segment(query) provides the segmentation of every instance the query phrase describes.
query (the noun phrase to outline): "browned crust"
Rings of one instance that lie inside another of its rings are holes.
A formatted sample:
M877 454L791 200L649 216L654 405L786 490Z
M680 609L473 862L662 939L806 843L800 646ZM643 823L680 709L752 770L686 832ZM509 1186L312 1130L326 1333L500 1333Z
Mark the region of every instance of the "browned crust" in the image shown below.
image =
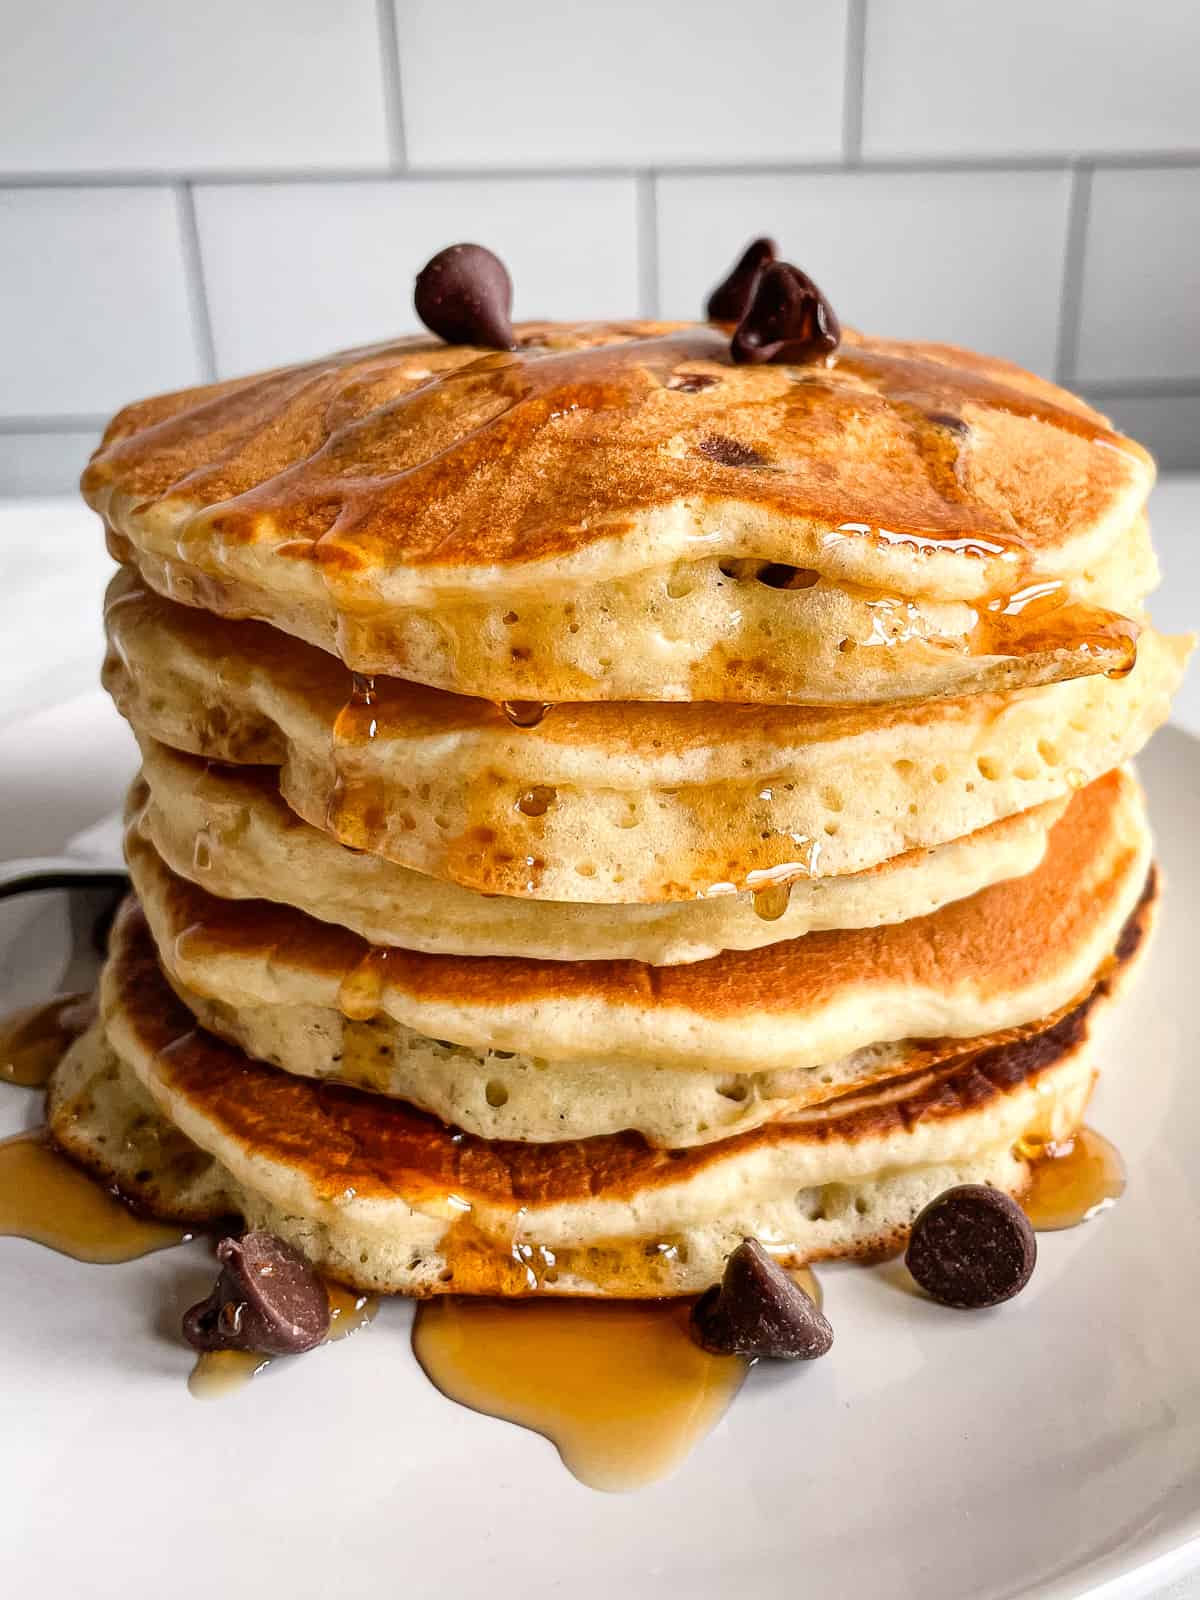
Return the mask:
M974 559L1055 547L1098 521L1124 489L1149 475L1149 459L1080 400L1012 365L944 346L848 336L829 365L733 367L726 333L685 323L526 324L512 355L410 339L129 406L114 419L82 480L85 497L102 508L110 491L141 503L135 521L169 500L207 512L207 524L189 529L191 544L269 541L276 559L315 560L331 584L375 568L514 564L571 554L605 537L627 533L636 515L670 503L746 506L788 521L862 529L856 536L884 544L910 534ZM698 392L671 386L679 372L700 371L718 380Z
M1132 780L1114 770L1077 793L1050 832L1044 858L1030 874L996 884L907 922L876 928L822 931L748 951L730 951L693 963L660 968L632 960L552 961L520 957L459 956L374 947L359 935L271 901L227 901L168 871L144 841L131 833L127 846L134 867L140 855L169 884L165 907L172 930L187 929L190 955L265 957L296 969L341 977L359 970L421 1002L464 1004L477 1009L548 1000L601 1000L605 1005L666 1012L675 1009L715 1019L757 1013L812 1012L852 985L886 988L897 983L946 989L965 982L1015 990L1040 978L1087 936L1098 911L1123 891L1141 842L1114 839L1115 817Z
M538 1206L591 1197L626 1199L653 1187L685 1180L716 1160L781 1143L865 1139L974 1111L1044 1073L1086 1037L1092 1012L1141 944L1152 913L1157 880L1153 874L1120 942L1122 950L1082 1003L1048 1027L1015 1031L998 1044L969 1045L918 1082L902 1099L856 1105L848 1096L840 1114L818 1121L766 1125L712 1145L680 1151L655 1150L634 1132L556 1144L487 1141L449 1129L436 1119L398 1102L340 1086L311 1083L258 1063L199 1029L163 979L141 911L132 900L125 904L115 929L115 1001L147 1050L156 1054L164 1085L221 1125L226 1136L257 1155L300 1171L317 1193L334 1197L351 1187L361 1196L443 1197L451 1193L479 1202Z

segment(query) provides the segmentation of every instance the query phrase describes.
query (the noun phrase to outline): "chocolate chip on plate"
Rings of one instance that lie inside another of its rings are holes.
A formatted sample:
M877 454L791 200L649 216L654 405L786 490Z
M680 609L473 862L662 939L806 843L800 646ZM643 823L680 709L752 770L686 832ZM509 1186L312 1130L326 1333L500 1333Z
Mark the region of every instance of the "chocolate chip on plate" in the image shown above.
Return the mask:
M834 1341L832 1327L813 1301L755 1240L748 1238L728 1257L722 1283L707 1290L693 1308L691 1323L693 1339L711 1353L791 1360L811 1360L826 1354Z
M761 237L752 241L725 279L714 290L707 301L706 316L709 321L738 323L751 302L759 279L765 267L777 259L777 246L771 238Z
M841 327L831 305L811 278L787 262L774 262L763 269L755 285L752 299L741 318L731 343L731 356L736 363L804 363L832 353L841 341Z
M982 1185L964 1185L942 1192L921 1211L913 1225L905 1259L912 1277L932 1298L947 1306L965 1310L995 1306L1015 1296L1027 1283L1036 1264L1037 1250L1035 1233L1023 1210L1005 1193Z
M305 1352L326 1340L331 1322L328 1295L321 1280L303 1258L279 1237L258 1229L238 1238L221 1239L215 1251L222 1268L211 1295L185 1312L182 1335L197 1350L237 1349L276 1355Z
M434 255L417 276L414 293L415 310L424 324L447 343L510 350L516 346L511 320L512 284L507 269L496 255L478 244L460 243L446 248Z

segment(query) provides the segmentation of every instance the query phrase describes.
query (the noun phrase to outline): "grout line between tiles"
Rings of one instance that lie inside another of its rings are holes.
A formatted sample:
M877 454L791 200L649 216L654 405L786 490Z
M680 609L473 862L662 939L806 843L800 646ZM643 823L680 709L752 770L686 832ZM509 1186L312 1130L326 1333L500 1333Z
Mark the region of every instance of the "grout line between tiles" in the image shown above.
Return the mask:
M51 416L18 416L0 417L0 435L41 434L49 435L100 432L108 421L107 415L75 415L68 414Z
M657 200L657 181L655 172L647 172L637 176L637 232L640 315L646 318L657 318L659 314L659 242Z
M1060 383L1069 382L1074 376L1077 363L1082 311L1082 301L1092 177L1091 167L1081 162L1072 170L1068 203L1062 277L1060 291L1057 346L1055 360L1055 376Z
M190 183L184 182L176 187L187 292L196 342L207 381L214 381L217 375L216 351L205 279L193 188Z
M861 163L865 58L867 18L867 0L848 0L846 18L845 55L843 102L843 161L847 167L857 167Z
M407 151L403 110L403 95L400 68L399 41L394 0L376 0L378 36L380 54L385 116L392 167L399 172L406 167Z
M193 185L282 185L319 182L339 184L394 180L422 182L516 181L530 179L634 178L646 169L626 164L583 166L550 166L406 167L400 173L385 165L339 169L299 168L288 170L247 168L243 170L193 168L113 172L0 172L0 190L168 186L187 182ZM877 156L850 164L839 159L721 163L685 163L655 169L658 177L730 177L826 175L852 171L898 176L969 172L1064 171L1081 164L1095 170L1149 170L1159 168L1200 168L1200 149L1132 154L1095 152L961 157Z
M1090 379L1085 375L1076 375L1072 380L1075 387L1092 397L1102 399L1200 399L1200 375L1191 378L1169 379Z

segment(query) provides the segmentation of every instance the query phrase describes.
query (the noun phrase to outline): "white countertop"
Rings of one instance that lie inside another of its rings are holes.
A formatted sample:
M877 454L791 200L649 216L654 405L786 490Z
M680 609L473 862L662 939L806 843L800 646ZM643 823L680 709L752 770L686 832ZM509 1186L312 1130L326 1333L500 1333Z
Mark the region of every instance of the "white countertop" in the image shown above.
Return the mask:
M0 725L32 715L22 734L23 759L10 768L0 789L0 807L18 826L8 834L20 839L22 853L49 853L95 819L98 795L115 809L137 754L131 741L104 740L104 771L96 772L86 749L79 752L80 766L88 768L88 781L77 794L41 791L28 775L37 770L36 746L54 740L59 728L55 707L95 687L101 650L100 608L102 591L112 571L95 516L74 498L0 501L0 592L3 596L3 625L0 629ZM1164 477L1154 492L1150 514L1164 579L1153 604L1156 623L1165 632L1189 631L1200 622L1200 473ZM1176 1556L1133 1581L1102 1590L1108 1600L1129 1600L1150 1594L1156 1600L1200 1600L1200 1571L1162 1588L1163 1581L1181 1568ZM1176 700L1174 721L1200 735L1200 674L1193 668ZM97 693L95 711L97 719L117 719L112 707Z

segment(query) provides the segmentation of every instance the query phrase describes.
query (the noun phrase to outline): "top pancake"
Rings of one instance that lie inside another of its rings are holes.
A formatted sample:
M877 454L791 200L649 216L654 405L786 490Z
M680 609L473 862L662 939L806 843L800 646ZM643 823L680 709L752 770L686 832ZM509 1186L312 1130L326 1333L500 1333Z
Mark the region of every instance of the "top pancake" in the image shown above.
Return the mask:
M407 609L449 606L484 596L542 597L704 557L783 564L888 594L971 601L1011 595L1031 579L1071 579L1102 558L1135 522L1153 477L1150 458L1081 401L1012 365L950 348L848 336L837 356L816 365L733 366L719 329L679 323L525 324L517 351L497 353L416 338L140 403L118 414L82 480L85 496L149 570L165 560L191 579L194 603L206 604L204 584L246 586L247 610L294 632L313 611L334 618L331 644L369 619L383 627Z

